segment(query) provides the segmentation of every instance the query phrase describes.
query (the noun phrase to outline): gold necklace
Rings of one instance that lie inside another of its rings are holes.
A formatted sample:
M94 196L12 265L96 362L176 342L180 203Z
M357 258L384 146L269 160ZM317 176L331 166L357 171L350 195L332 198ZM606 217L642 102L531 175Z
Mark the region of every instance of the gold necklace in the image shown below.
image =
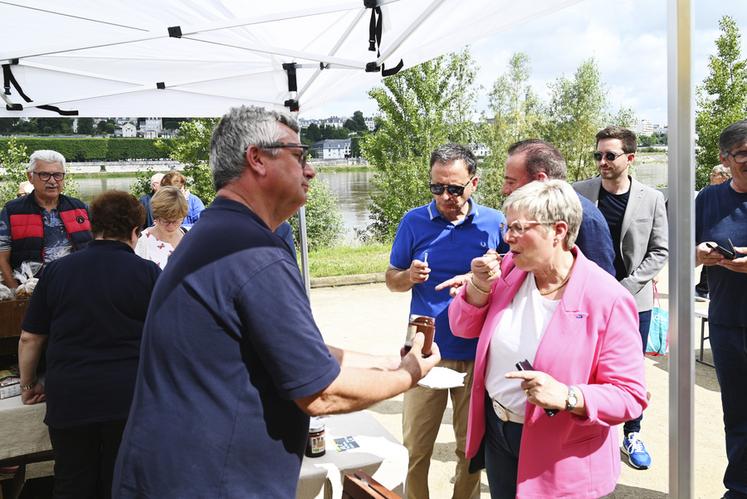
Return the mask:
M566 285L570 277L572 268L570 269L567 274L566 276L560 284L556 287L548 291L544 292L543 292L538 289L539 292L541 296L546 296L561 289L562 288Z

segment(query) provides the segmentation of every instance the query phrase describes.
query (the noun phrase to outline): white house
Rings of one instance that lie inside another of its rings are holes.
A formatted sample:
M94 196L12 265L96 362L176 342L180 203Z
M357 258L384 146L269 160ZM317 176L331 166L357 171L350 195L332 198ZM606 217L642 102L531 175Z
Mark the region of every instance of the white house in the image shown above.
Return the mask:
M137 127L131 122L127 122L121 125L121 136L125 138L132 137L137 137Z
M324 160L331 159L342 159L349 158L351 154L351 138L346 139L327 139L316 142L312 145L312 150L315 158Z
M477 158L483 158L489 156L491 152L490 148L486 144L478 143L470 143L469 148Z

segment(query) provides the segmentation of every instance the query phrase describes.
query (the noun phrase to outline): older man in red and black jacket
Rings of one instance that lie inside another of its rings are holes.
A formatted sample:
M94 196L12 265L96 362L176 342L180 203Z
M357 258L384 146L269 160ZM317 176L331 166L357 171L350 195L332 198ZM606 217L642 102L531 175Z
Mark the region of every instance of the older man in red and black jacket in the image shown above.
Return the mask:
M92 238L87 207L81 200L63 195L65 172L65 159L59 152L48 150L38 150L31 155L27 171L28 178L35 188L32 193L8 202L0 214L0 272L4 284L14 289L18 284L12 274L13 270L19 268L24 261L47 263L84 247Z

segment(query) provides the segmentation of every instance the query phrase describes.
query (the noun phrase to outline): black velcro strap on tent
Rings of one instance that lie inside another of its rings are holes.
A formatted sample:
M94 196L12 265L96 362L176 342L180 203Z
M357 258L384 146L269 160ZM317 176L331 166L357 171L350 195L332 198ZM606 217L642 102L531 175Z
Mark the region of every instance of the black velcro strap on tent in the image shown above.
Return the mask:
M288 92L297 92L296 63L283 63L282 68L287 72L288 82Z
M68 111L62 110L56 106L48 105L43 105L39 106L36 106L37 108L50 111L56 112L62 116L76 116L80 113L76 110L70 110Z
M11 64L18 64L18 59L13 59L11 63L2 65L3 71L3 76L5 91L6 95L10 95L10 86L12 85L23 99L28 103L33 102L33 100L25 94L15 78L10 67ZM72 110L68 111L62 110L56 106L48 105L35 106L40 109L41 109L55 112L62 116L76 116L79 114L77 110ZM24 109L22 105L18 104L13 104L9 105L6 105L6 110L13 111L20 111Z
M366 64L365 68L365 72L378 72L382 68L374 61Z
M10 86L12 85L17 91L22 98L27 102L32 102L32 100L25 94L15 78L12 72L9 64L2 65L3 71L3 76L5 91L5 95L10 95ZM14 60L14 64L18 64L18 59Z
M371 17L369 24L369 46L368 51L377 51L377 58L380 54L379 49L380 49L383 26L383 19L381 7L372 7Z
M177 38L181 38L182 36L181 26L173 26L172 27L168 27L168 31L169 37Z
M159 89L165 89L166 87L165 82L157 82L156 84L156 88Z
M402 59L400 59L399 63L394 67L390 69L385 69L384 64L382 64L381 73L383 77L387 77L393 75L397 73L402 69L404 64Z
M297 112L299 109L299 104L298 100L294 99L289 99L285 101L284 102L284 106L290 108L288 109L292 112Z

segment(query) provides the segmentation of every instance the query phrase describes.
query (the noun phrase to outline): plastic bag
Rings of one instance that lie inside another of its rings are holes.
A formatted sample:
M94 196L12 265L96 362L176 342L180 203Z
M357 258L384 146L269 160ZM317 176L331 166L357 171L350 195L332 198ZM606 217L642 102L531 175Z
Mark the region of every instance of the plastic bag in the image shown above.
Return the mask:
M2 276L0 276L0 301L9 300L13 299L14 294L12 290L8 287L2 283Z
M26 261L21 264L20 270L14 272L14 276L19 283L15 293L17 297L26 297L32 295L39 278L34 277L36 273L38 273L43 264L38 262Z
M646 348L646 353L653 355L666 355L668 352L668 335L669 317L668 310L661 308L655 282L654 285L654 301L655 305L652 311L651 320Z

